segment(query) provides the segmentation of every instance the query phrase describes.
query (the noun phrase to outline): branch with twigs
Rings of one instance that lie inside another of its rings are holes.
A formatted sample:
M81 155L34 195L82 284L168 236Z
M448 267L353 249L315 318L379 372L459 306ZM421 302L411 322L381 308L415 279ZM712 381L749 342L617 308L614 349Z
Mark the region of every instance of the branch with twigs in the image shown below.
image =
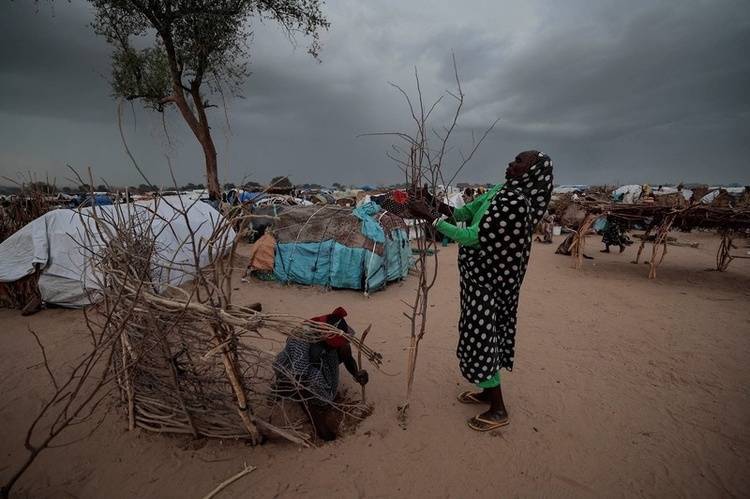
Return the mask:
M367 133L362 136L390 136L398 139L400 145L395 145L386 154L404 174L406 184L418 197L424 194L423 185L435 195L422 199L431 204L431 208L435 211L443 200L439 193L441 189L449 189L451 184L468 163L475 157L475 153L497 124L497 119L485 129L477 141L472 133L472 145L467 153L458 152L460 160L448 182L444 178L454 133L460 128L459 121L463 110L465 97L461 83L457 62L453 54L452 61L456 88L452 91L447 91L429 105L425 104L419 73L415 67L414 76L416 97L414 98L400 86L390 83L403 97L410 115L413 128L411 132L402 131ZM405 422L415 376L420 343L428 329L429 295L436 282L438 271L438 250L434 229L423 222L415 222L417 236L415 240L417 285L414 297L407 305L407 311L403 313L409 321L410 344L408 350L406 393L405 400L399 408L400 419ZM432 125L431 119L434 112L449 98L455 105L448 124L437 130Z

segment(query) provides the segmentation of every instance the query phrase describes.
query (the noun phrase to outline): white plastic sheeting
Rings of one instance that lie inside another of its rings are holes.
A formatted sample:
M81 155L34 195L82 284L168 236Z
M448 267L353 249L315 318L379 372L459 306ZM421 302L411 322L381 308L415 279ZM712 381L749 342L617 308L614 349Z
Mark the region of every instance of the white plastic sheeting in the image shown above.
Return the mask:
M700 203L705 204L711 204L719 195L720 194L720 190L717 190L710 192L707 194L702 198L701 197Z
M588 189L589 185L561 185L553 188L553 194L563 194L579 192L584 192Z
M78 307L90 304L95 299L100 280L91 267L91 255L99 249L107 238L107 226L129 220L131 225L141 224L139 230L148 231L155 237L157 248L154 260L152 280L161 287L167 284L176 286L188 280L195 270L195 253L199 254L199 265L203 267L209 263L209 253L206 242L223 218L221 214L206 203L176 196L168 196L157 200L145 201L127 205L103 206L78 210L60 209L49 212L30 223L14 234L0 245L0 282L13 282L34 272L36 265L41 269L39 288L43 301L63 306ZM229 229L226 250L234 240L236 234ZM104 228L100 230L92 216L93 209ZM221 248L213 248L213 256L221 252ZM187 218L182 214L183 208L187 209Z
M616 200L621 200L622 203L627 204L634 204L640 197L642 193L642 185L625 185L616 189L612 194L612 198Z

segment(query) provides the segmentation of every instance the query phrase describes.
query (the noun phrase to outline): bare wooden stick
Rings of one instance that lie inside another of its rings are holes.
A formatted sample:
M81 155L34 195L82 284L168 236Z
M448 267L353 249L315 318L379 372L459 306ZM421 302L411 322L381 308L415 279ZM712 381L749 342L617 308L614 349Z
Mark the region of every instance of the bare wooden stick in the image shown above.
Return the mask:
M225 488L236 481L252 472L257 468L252 466L248 466L245 462L243 470L225 480L218 485L210 492L203 497L203 499L211 499L214 497Z
M716 270L722 272L726 271L731 262L735 257L730 253L733 246L733 235L731 230L725 230L721 232L721 240L717 255L717 263Z
M641 256L641 255L649 236L651 233L654 227L653 225L649 225L642 238L637 252L636 258L631 263L638 264Z
M365 344L365 340L371 329L372 325L371 324L363 331L361 338L361 344L363 345ZM366 403L366 396L365 385L363 384L359 386L361 386L361 397L362 403ZM358 351L358 369L362 369L362 350L361 347Z
M576 232L576 236L571 248L571 255L573 256L574 264L574 268L579 269L583 266L583 259L586 237L587 234L597 217L595 214L587 213L584 219Z

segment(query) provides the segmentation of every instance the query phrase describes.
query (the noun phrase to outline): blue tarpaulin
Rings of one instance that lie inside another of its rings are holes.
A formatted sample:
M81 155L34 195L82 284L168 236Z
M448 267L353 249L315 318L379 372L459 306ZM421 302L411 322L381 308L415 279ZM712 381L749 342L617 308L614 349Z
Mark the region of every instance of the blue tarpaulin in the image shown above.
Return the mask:
M602 217L597 218L593 224L593 229L598 233L600 233L605 230L608 226L608 222L606 217L602 215Z
M353 210L353 215L361 220L362 220L361 229L361 233L370 239L376 242L381 243L385 242L385 234L382 228L372 215L374 215L380 211L380 206L373 202L368 202Z
M302 243L277 243L276 248L274 266L274 274L280 282L294 282L302 284L327 286L333 288L362 289L369 291L380 289L389 281L403 279L409 272L411 251L408 236L403 229L395 229L385 241L383 256L379 255L374 251L363 248L351 248L332 240Z
M239 201L242 203L249 202L258 201L264 197L265 197L265 193L261 192L250 192L244 191L239 194Z

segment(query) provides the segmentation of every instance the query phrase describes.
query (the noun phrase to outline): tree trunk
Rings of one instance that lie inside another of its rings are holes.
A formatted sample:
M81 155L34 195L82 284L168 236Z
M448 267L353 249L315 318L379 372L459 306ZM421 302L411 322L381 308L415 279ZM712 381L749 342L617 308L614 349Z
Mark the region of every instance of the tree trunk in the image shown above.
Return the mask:
M184 95L177 85L175 85L174 101L186 122L203 149L205 161L206 175L206 186L211 200L221 200L221 190L218 178L218 166L216 149L210 133L210 130L200 99L193 98L193 102L199 113L199 117L196 117L191 110L186 100Z
M172 82L174 102L204 151L206 172L206 185L210 199L221 201L221 190L218 179L217 152L212 139L203 101L200 94L200 88L204 71L200 70L191 83L188 93L192 100L197 116L193 112L188 104L182 80L182 70L178 64L174 45L170 31L166 29L159 29L159 22L155 18L150 20L157 30L162 39L168 60Z
M202 130L202 137L197 137L203 149L205 158L206 178L206 186L211 200L221 200L222 193L218 178L217 152L210 133L209 128L207 123L202 123L201 126L204 130Z

